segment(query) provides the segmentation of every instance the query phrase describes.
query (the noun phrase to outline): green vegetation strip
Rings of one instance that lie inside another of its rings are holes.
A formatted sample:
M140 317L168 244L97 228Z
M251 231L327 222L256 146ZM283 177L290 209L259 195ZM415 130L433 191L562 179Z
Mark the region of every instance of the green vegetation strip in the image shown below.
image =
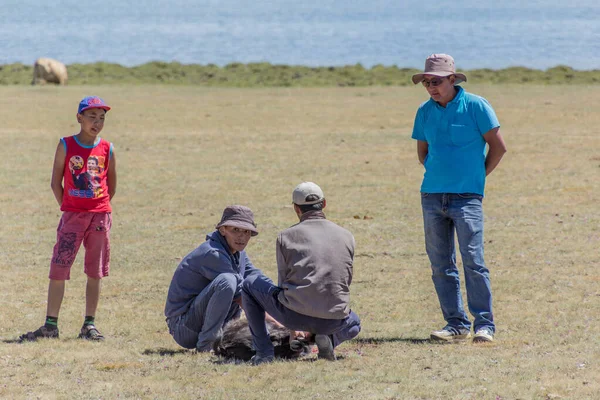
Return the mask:
M221 67L212 64L206 65L157 62L152 62L132 67L125 67L118 64L100 62L91 64L68 64L69 84L76 85L128 84L158 84L191 85L222 87L303 87L368 86L405 86L411 84L410 77L419 71L414 69L377 65L371 68L366 68L359 64L339 67L317 67L274 65L267 63L252 63L248 64L234 63ZM558 66L544 71L519 67L513 67L499 70L483 69L464 71L472 83L592 84L600 82L600 70L581 71L565 66ZM19 63L0 65L0 85L22 85L31 84L33 67Z

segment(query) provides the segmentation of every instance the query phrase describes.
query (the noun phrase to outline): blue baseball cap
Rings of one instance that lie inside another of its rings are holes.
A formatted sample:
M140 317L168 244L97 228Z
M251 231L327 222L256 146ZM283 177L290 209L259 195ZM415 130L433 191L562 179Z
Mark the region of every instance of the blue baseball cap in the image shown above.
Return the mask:
M100 98L96 96L88 96L83 98L79 104L78 110L78 114L80 114L86 110L94 108L100 108L106 110L104 111L109 111L111 108Z

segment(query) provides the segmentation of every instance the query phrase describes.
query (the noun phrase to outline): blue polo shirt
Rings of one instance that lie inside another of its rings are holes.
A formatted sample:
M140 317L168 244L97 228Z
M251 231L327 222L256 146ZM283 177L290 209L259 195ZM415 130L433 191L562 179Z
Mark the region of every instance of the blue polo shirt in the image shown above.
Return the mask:
M428 142L428 153L424 161L425 172L420 192L427 193L476 193L483 196L486 176L485 169L486 145L483 135L492 129L500 126L499 122L494 111L489 103L484 98L467 92L460 86L455 86L458 92L453 100L443 107L431 98L420 106L417 112L413 128L412 139Z

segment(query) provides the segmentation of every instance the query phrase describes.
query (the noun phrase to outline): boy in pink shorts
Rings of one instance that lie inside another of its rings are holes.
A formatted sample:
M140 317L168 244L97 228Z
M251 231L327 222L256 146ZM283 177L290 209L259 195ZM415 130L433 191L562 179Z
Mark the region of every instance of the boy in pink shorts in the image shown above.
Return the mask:
M76 116L81 128L77 135L62 138L56 150L51 183L52 190L63 214L57 228L57 239L50 266L46 322L38 329L20 336L20 341L34 341L40 338L59 338L59 333L57 321L65 290L65 281L70 279L70 271L82 242L85 249L84 271L87 276L85 317L79 338L98 341L105 339L95 326L95 316L98 305L102 278L109 275L110 247L109 234L112 223L110 202L116 191L117 179L115 156L112 144L98 136L103 128L106 114L110 108L100 97L88 96L80 102Z

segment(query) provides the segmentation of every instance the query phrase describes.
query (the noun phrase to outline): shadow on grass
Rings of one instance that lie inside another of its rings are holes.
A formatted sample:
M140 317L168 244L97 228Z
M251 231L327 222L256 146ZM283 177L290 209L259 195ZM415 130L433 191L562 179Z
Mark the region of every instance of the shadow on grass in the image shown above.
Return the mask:
M5 339L1 340L2 343L13 344L39 343L58 341L63 342L77 341L78 342L84 342L84 340L80 338L76 337L61 337L59 338L39 338L35 340L24 340L22 341L18 338L9 339ZM85 340L85 342L98 343L102 343L102 341Z
M212 363L218 365L251 365L249 360L247 361L239 359L232 359L221 357L214 357L209 361Z
M171 356L176 356L174 355L182 354L193 353L193 351L181 348L181 349L155 348L157 349L147 349L142 352L143 355L150 355Z
M2 342L4 343L11 344L18 343L16 344L21 344L22 342L17 338L13 339L3 339Z
M0 340L0 342L10 344L16 344L39 343L43 343L47 342L50 343L55 341L58 343L70 342L85 343L96 343L101 344L106 342L103 340L88 340L75 336L69 337L65 337L61 336L60 338L39 338L35 340L24 340L22 341L18 338L8 339L4 339ZM150 351L149 349L145 351ZM168 351L168 349L164 349Z
M237 359L233 359L221 357L217 357L211 360L212 363L218 365L225 365L229 364L236 365L251 365L250 361L248 361ZM319 361L316 355L308 355L295 359L288 359L276 358L274 362L286 362L290 363L294 362L303 363L311 363ZM346 357L342 355L336 355L336 361L343 361Z
M464 341L457 340L455 341L440 341L432 340L429 338L401 338L393 337L391 338L363 338L353 339L351 342L364 345L379 345L387 343L400 343L421 344L444 345L458 345L468 343L471 341L462 340ZM486 343L483 345L488 345L491 343ZM482 345L482 343L477 343L478 345Z
M35 340L21 340L17 337L18 338L6 339L2 339L0 342L10 344L16 344L39 343L44 343L48 340L48 343L56 341L65 342L71 341L75 341L82 342L83 340L77 337L71 337L63 338L65 337L57 338L44 338L40 337ZM100 343L102 341L95 341ZM93 342L92 340L88 342Z
M369 344L378 345L388 343L393 343L397 342L404 343L419 344L432 343L431 339L415 338L400 338L396 337L386 338L378 338L374 337L372 338L359 338L351 340L353 343L364 344Z

